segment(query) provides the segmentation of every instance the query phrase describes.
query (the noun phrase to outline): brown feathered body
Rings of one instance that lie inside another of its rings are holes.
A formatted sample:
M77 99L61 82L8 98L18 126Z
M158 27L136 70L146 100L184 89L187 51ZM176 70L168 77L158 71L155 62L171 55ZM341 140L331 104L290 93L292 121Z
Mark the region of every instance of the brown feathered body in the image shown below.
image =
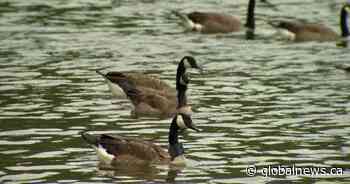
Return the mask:
M107 164L116 165L122 164L126 165L130 164L131 165L140 164L138 165L147 164L145 165L152 164L166 164L170 162L170 156L168 152L160 146L153 143L153 142L135 138L131 138L114 135L106 135L104 134L96 137L96 141L100 146L101 144L108 154L113 155L110 159L98 152L99 159ZM98 147L94 149L102 149Z
M235 16L230 15L219 12L205 12L195 11L191 13L186 14L182 14L178 12L174 11L172 12L181 19L183 25L189 30L195 31L208 34L220 33L224 33L237 32L242 30L243 26L239 18ZM255 29L255 18L254 14L255 8L255 0L248 0L247 14L246 15L247 19L245 25L251 32Z
M241 23L239 19L237 17L230 15L223 14L211 12L193 12L188 14L187 15L187 16L193 23L198 24L201 26L200 32L209 34L212 33L224 33L235 32L240 31L241 27Z
M130 83L129 85L133 86L137 89L142 90L146 90L150 93L156 93L167 98L172 99L176 98L176 90L169 85L165 82L161 80L157 76L153 75L146 74L138 72L110 72L106 74L106 76L110 82L117 84L120 83L126 80Z
M341 37L335 31L328 27L322 24L310 23L295 22L289 21L280 21L280 23L276 26L279 28L284 29L290 32L294 35L292 40L297 42L314 41L318 41L322 42L329 41L335 41L339 39Z

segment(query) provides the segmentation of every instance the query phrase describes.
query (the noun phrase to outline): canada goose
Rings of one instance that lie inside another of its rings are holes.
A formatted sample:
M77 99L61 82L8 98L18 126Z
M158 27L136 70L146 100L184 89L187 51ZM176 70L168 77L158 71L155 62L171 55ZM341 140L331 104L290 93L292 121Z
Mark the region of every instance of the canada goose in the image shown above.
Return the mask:
M177 112L181 112L190 114L191 110L187 103L186 91L189 80L188 74L187 74L185 69L194 68L202 70L197 64L196 60L190 56L185 56L180 61L177 68L176 83L177 95L175 90L168 85L157 78L150 76L140 74L115 72L110 72L105 75L99 72L107 81L112 92L116 94L122 94L121 91L130 99L134 107L132 114L135 116L150 116L171 117ZM179 105L184 105L180 108L176 109Z
M336 68L342 70L344 70L346 72L350 72L350 65L346 65L344 64L342 65L335 65Z
M185 164L184 149L182 143L179 142L178 137L179 130L189 128L194 130L199 131L194 125L190 116L186 114L178 113L180 114L176 114L172 120L169 130L168 142L169 144L168 151L152 142L143 140L136 138L130 138L119 136L115 136L104 134L96 136L86 133L85 132L81 133L83 139L94 148L100 161L105 164L115 166L124 164L131 165L166 164L183 165Z
M213 33L223 33L236 32L241 30L242 28L241 22L238 17L230 15L218 13L210 12L197 12L197 11L184 15L178 12L173 13L180 18L185 28L190 31L195 31L208 34ZM248 5L246 26L250 32L255 29L254 14L255 4L255 0L249 0L249 5Z
M277 21L270 21L269 24L276 28L278 28L280 32L278 33L289 40L297 42L314 41L326 42L327 41L338 41L341 37L346 38L349 36L349 32L347 22L347 16L350 9L349 7L350 1L348 3L344 5L341 11L340 19L341 35L338 35L335 31L328 27L322 24L316 23L306 23L298 21L287 21L283 20Z

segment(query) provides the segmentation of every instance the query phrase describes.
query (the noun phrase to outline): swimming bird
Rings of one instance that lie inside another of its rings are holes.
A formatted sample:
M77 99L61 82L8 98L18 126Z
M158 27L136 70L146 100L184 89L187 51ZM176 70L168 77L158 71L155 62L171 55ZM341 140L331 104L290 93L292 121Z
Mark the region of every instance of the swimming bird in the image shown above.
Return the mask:
M102 134L97 136L89 134L85 132L81 133L83 139L94 148L100 161L105 164L114 166L123 165L137 165L160 164L164 164L185 165L185 161L184 150L183 145L179 141L178 135L180 130L188 128L192 129L196 131L201 131L195 127L190 116L186 114L179 113L174 116L170 125L168 139L168 152L162 147L150 141L146 141L138 138L131 138L115 135Z
M103 76L107 81L109 87L114 94L125 94L131 101L134 107L132 114L137 117L140 116L157 116L165 118L168 117L172 117L176 112L191 113L191 108L187 104L187 95L186 97L187 86L189 82L189 76L186 70L190 68L194 68L202 70L193 57L189 56L185 56L180 61L177 68L176 79L176 90L170 87L169 85L155 77L138 73L132 73L110 72L105 75L98 71L97 72ZM176 108L180 106L182 108Z
M350 65L346 65L344 64L342 65L335 65L336 68L342 70L344 70L346 72L350 72Z
M174 11L173 13L181 19L183 25L187 30L191 31L195 31L208 34L215 33L223 33L236 32L242 30L242 24L238 17L226 14L211 12L201 12L197 11L187 14L182 14L178 12ZM255 5L255 0L250 0L248 5L246 26L250 31L255 29L254 13Z
M349 32L347 22L347 17L348 17L350 1L348 1L343 7L341 11L340 18L341 35L340 35L330 28L323 24L317 23L307 23L299 21L293 21L279 20L269 21L268 23L272 26L279 29L279 34L288 39L289 40L297 42L314 41L326 42L327 41L336 41L342 38L347 39L349 36Z

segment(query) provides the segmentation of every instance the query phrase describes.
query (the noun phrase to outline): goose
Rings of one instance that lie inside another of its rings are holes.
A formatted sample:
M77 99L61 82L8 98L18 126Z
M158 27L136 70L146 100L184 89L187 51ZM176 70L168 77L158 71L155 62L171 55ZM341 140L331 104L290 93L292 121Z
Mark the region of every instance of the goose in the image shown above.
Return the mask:
M134 107L131 113L134 117L145 116L158 116L163 118L172 117L177 112L181 112L191 114L191 108L187 104L186 92L189 81L189 76L186 70L190 68L202 69L194 58L190 56L184 56L178 64L176 78L176 91L164 82L153 76L143 75L139 73L132 73L110 72L105 75L98 71L98 73L106 79L110 89L111 89L112 93L119 94L125 94L131 101ZM176 108L180 106L182 108ZM176 94L177 89L178 93Z
M197 131L201 131L195 127L190 116L182 113L179 113L174 116L170 125L168 139L169 146L167 151L162 147L150 141L143 140L138 138L123 137L123 136L105 134L99 135L93 135L86 132L81 133L82 138L90 145L94 148L101 163L112 166L125 165L138 165L161 164L182 165L186 164L183 145L179 141L178 135L180 130L188 128Z
M324 42L331 41L336 41L342 38L344 39L348 39L349 33L347 22L347 18L350 8L350 1L348 1L342 8L340 16L341 35L340 35L330 28L323 24L317 23L307 23L299 21L294 21L278 20L267 22L272 26L278 29L280 35L289 40L297 42L314 41ZM347 42L342 42L345 43Z
M344 64L342 65L335 65L335 68L342 70L344 70L346 72L350 72L350 65L346 65Z
M181 19L183 25L186 29L190 31L194 31L207 34L220 33L224 33L237 32L242 29L242 24L238 17L230 15L220 13L210 12L199 12L197 11L186 14L185 15L175 11L173 13ZM255 0L249 0L248 8L247 13L247 18L245 26L247 27L247 34L251 36L251 32L255 29L254 8L255 10Z

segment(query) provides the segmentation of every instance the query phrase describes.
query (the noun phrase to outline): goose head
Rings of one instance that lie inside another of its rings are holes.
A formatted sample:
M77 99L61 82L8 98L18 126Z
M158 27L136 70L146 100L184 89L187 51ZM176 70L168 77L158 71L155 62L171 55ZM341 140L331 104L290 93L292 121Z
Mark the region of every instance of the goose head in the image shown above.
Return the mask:
M176 77L176 81L177 99L177 108L179 112L183 112L188 111L186 112L191 112L191 110L187 108L187 101L186 92L188 87L187 87L190 80L189 74L187 73L187 69L194 68L200 70L202 73L203 69L197 64L197 61L191 56L186 56L184 57L183 57L178 65Z
M202 67L201 67L198 65L196 60L191 56L186 56L184 57L183 57L178 65L176 77L176 83L177 89L181 86L187 86L187 85L189 82L189 75L185 72L187 72L187 70L192 68L197 69L201 72L203 71Z
M178 113L176 116L176 124L179 129L183 130L188 128L198 132L200 131L195 125L192 120L191 116L187 114L183 113Z
M181 60L179 64L181 66L180 69L183 66L184 69L188 69L192 68L197 69L201 71L202 71L202 68L198 65L196 59L195 61L194 57L190 56L184 56Z
M171 164L178 165L185 165L185 159L184 155L185 151L184 152L183 144L178 142L178 136L179 130L187 129L188 128L197 131L201 131L197 128L196 128L190 116L186 114L178 113L174 117L170 126L169 137L169 146L168 151L171 158Z

